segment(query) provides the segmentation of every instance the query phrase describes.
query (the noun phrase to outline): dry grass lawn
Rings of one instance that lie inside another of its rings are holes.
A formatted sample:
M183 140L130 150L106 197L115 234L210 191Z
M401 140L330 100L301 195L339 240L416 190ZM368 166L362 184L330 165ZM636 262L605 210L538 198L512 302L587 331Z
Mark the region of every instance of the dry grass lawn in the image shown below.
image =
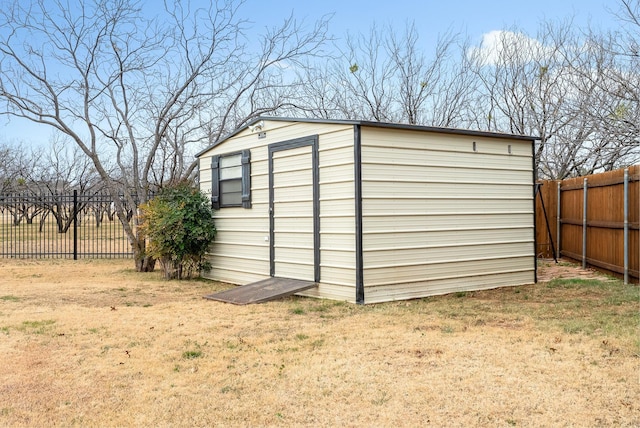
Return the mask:
M603 278L564 279L527 286L360 307L344 303L295 297L259 305L236 306L201 299L205 295L229 286L206 281L165 282L158 273L142 274L132 271L132 261L0 260L0 426L494 426L640 426L640 356L638 287Z

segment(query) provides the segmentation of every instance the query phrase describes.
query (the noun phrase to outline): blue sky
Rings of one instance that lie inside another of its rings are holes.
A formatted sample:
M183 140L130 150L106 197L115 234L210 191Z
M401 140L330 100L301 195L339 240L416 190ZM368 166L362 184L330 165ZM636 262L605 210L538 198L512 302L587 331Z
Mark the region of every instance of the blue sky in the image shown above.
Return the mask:
M473 43L477 43L482 39L482 35L491 31L509 29L515 25L531 36L535 35L540 22L551 20L557 20L573 17L575 25L583 28L592 25L597 27L613 29L616 23L608 9L617 10L618 1L612 0L443 0L438 1L428 0L322 0L317 1L285 0L247 0L242 10L247 12L246 17L255 23L256 27L264 27L279 22L293 12L297 18L304 18L308 21L313 21L326 14L334 14L330 26L333 35L341 37L347 32L367 32L374 22L379 26L389 24L398 28L404 28L405 23L414 21L422 39L427 43L437 40L438 35L450 30L467 34Z
M575 26L586 29L588 25L604 29L615 29L616 22L610 11L618 9L618 2L613 0L441 0L437 2L432 0L320 0L312 1L296 0L246 0L240 11L240 16L250 21L255 31L259 32L266 27L275 27L292 14L297 19L303 19L310 24L324 15L331 14L330 31L336 38L343 38L346 33L367 33L374 23L380 26L389 25L402 30L407 22L415 22L424 51L428 53L440 36L448 31L458 32L467 35L473 44L480 44L483 35L492 31L511 29L515 26L533 38L541 22L562 20L572 18ZM5 117L0 117L0 141L23 141L27 143L42 143L47 141L51 135L50 129L13 119L10 124ZM156 0L144 0L150 5ZM212 0L192 0L208 2Z

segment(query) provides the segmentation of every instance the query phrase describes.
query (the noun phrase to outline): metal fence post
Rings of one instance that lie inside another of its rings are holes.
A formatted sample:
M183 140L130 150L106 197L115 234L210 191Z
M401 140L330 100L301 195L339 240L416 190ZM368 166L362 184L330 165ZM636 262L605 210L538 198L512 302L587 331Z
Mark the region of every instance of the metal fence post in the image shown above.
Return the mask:
M561 230L562 226L561 211L561 189L562 181L557 181L557 226L556 224L557 229L556 231L557 237L556 241L557 247L557 253L559 259L562 255L561 240L561 234L562 236Z
M582 267L586 269L587 261L587 199L588 179L584 177L583 186L583 224L582 261Z
M76 260L78 259L77 237L77 233L78 199L77 190L74 190L73 193L73 248L73 259Z
M629 284L629 171L627 167L624 171L624 188L623 190L624 194L623 199L624 197L624 284Z

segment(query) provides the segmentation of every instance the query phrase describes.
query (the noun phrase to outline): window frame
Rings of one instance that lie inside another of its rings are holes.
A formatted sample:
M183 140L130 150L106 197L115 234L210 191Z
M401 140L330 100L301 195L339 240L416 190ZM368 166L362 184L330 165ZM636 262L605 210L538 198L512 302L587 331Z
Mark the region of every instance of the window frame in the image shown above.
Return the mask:
M245 150L221 154L213 156L211 161L212 183L211 199L212 205L212 209L217 210L224 208L241 207L246 208L251 208L251 175L250 164L251 156L249 148ZM220 161L222 158L236 156L241 154L241 178L225 179L220 179ZM237 204L222 204L221 186L221 182L229 181L241 179L241 203Z

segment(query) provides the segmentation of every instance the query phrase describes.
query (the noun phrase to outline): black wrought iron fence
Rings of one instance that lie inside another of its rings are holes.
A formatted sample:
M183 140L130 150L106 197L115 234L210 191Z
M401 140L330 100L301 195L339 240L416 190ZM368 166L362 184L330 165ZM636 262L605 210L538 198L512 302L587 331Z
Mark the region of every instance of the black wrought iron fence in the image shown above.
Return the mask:
M121 223L115 214L113 199L110 195L102 193L94 194L78 194L75 190L73 194L47 194L43 195L27 194L16 194L0 195L0 258L117 258L128 257L132 255L130 244ZM129 217L134 213L131 208Z

